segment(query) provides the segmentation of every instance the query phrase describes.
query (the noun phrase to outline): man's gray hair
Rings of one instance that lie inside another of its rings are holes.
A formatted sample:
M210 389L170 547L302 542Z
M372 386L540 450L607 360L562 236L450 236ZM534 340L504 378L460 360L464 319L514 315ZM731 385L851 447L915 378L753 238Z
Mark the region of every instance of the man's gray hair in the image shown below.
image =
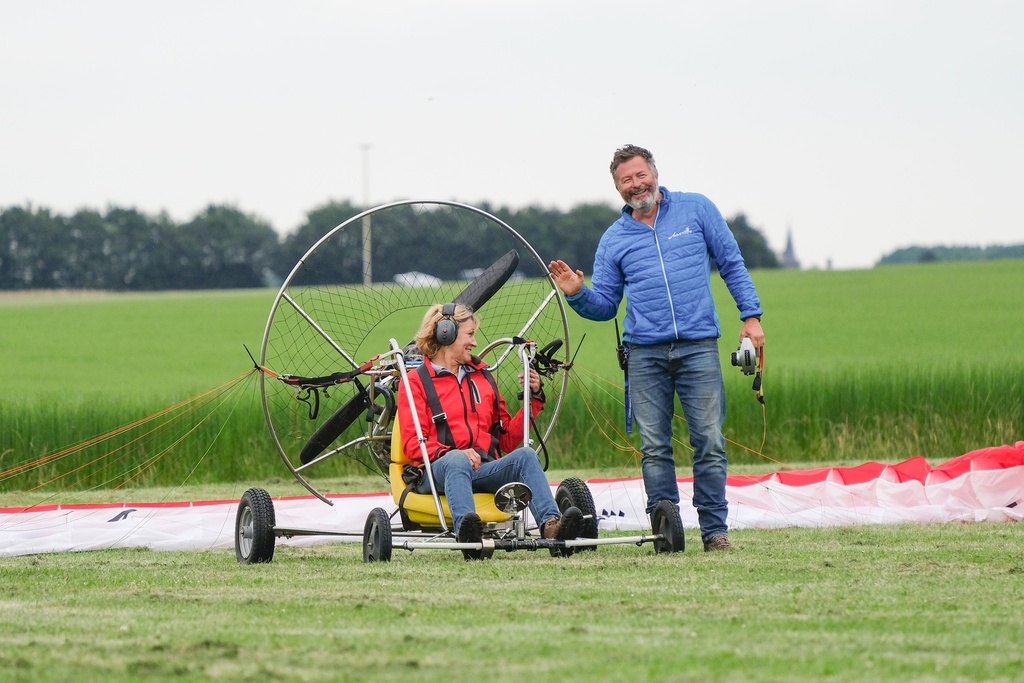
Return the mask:
M653 156L650 151L637 145L628 144L617 149L614 154L610 167L610 171L614 179L617 167L623 163L638 156L646 160L651 169L656 173L657 171Z

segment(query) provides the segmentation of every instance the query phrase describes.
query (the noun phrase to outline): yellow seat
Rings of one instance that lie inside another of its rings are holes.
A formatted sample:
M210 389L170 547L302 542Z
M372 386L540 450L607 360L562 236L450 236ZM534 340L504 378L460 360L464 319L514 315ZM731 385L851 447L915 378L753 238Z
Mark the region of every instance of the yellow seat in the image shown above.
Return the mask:
M430 494L422 494L411 491L406 494L406 485L402 478L403 466L410 463L403 449L397 414L392 422L391 459L389 476L393 498L400 511L404 525L407 530L418 528L440 528L434 497ZM474 493L475 507L483 522L505 522L511 519L511 515L504 513L495 506L493 493ZM452 516L445 496L439 496L448 529L452 529Z

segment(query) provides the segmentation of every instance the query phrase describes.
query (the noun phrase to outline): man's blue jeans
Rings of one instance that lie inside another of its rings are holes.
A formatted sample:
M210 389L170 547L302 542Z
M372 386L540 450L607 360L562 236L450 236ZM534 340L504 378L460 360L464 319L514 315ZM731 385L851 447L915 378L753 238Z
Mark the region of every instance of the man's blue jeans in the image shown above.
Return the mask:
M672 443L674 396L679 396L693 448L694 505L697 510L703 540L727 532L726 474L727 468L724 437L722 431L726 408L724 386L716 340L680 341L652 345L630 345L628 360L629 381L633 415L640 431L642 446L642 472L647 495L647 514L663 499L678 504L679 497Z
M484 463L474 472L464 450L451 450L438 459L431 462L431 472L439 493L445 495L453 517L453 530L457 531L464 515L475 510L473 492L496 492L502 485L512 482L523 482L533 491L529 508L536 523L541 524L553 517L559 517L560 513L536 451L531 448L521 447L496 460ZM430 493L429 483L425 477L417 489L417 493Z

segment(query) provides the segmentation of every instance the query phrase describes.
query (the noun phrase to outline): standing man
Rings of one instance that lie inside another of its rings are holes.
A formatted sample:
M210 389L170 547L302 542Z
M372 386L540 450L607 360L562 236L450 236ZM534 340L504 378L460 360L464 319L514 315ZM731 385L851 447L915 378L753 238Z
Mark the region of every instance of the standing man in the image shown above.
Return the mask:
M738 338L748 337L758 350L764 345L759 298L732 233L716 206L702 194L670 191L658 185L658 174L652 154L642 147L627 145L615 151L610 167L615 186L625 203L621 217L605 231L597 248L591 287L584 285L584 273L559 260L549 262L549 270L573 310L586 319L602 321L615 317L624 294L627 299L624 328L632 409L642 440L642 472L646 489L648 515L663 500L680 503L672 443L674 395L679 395L693 448L694 504L697 511L705 551L730 550L727 521L725 440L721 430L725 415L725 394L717 343L721 330L710 287L711 259L715 262L738 308L743 325Z

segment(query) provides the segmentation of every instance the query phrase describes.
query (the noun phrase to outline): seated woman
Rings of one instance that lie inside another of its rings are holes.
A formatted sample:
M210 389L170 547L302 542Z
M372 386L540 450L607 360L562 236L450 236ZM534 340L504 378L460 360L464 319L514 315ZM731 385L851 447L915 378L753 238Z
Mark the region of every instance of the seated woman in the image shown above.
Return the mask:
M521 446L524 430L522 409L510 418L506 404L484 362L472 354L479 320L471 309L463 305L451 303L429 307L414 340L423 356L423 365L408 375L419 422L422 428L434 482L439 494L446 496L458 542L480 542L484 528L473 502L473 492L495 492L506 483L523 482L533 491L529 511L540 526L542 538L567 540L577 538L583 514L572 506L561 516L535 449ZM398 405L398 417L403 446L408 459L415 464L422 464L422 456L405 391L400 391ZM544 398L539 375L531 368L529 378L531 417L543 410ZM438 406L448 418L435 423L427 383L432 384ZM430 493L430 484L425 477L416 488L417 493ZM479 551L463 551L468 560L480 556Z

